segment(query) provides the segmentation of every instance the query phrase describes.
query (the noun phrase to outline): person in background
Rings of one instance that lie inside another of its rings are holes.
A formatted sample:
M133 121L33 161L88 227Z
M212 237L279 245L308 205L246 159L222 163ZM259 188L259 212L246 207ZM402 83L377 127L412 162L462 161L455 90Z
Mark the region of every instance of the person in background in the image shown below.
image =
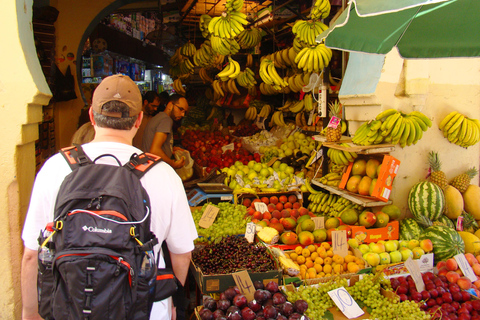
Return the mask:
M138 87L128 76L114 75L104 79L95 91L89 113L91 122L95 130L95 139L91 142L82 146L89 159L94 159L103 154L112 154L124 165L134 153L141 154L140 150L132 146L132 141L142 121L142 98ZM166 162L160 162L145 174L140 181L148 194L151 202L151 230L157 237L160 244L166 240L174 273L183 286L186 280L192 251L197 234L181 179ZM22 303L22 319L41 319L38 313L37 288L38 252L38 233L50 222L54 220L54 210L57 193L64 179L72 170L61 154L56 154L47 160L36 177L22 234L22 238L25 246L21 273ZM176 310L172 304L172 298L153 303L150 320L176 320ZM102 157L96 162L109 165L117 165L116 161L109 157ZM159 267L165 267L163 256L160 252L160 245L156 245L154 251L160 255Z
M158 155L167 163L175 169L183 167L186 159L174 160L173 157L174 152L181 148L177 147L173 147L173 132L172 130L173 122L181 119L185 116L189 109L188 101L182 96L178 94L171 95L164 111L159 113L149 121L145 129L142 142L142 150L145 152L149 152Z
M79 128L77 130L74 134L72 138L71 145L76 144L81 145L89 142L93 140L95 136L95 131L93 126L91 122L90 121L85 123Z
M159 93L160 103L160 104L155 113L154 112L154 116L160 112L164 111L169 100L170 96L167 91L163 91Z
M139 149L141 149L142 144L142 140L145 128L147 124L157 112L158 109L161 104L161 100L158 94L154 91L149 91L144 94L143 99L143 104L142 109L144 116L141 124L133 140L133 145Z

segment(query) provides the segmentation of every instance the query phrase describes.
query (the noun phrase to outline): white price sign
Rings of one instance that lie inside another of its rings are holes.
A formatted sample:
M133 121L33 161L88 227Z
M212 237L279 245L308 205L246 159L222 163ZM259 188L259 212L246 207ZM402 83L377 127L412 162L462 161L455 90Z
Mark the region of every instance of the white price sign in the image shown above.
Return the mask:
M256 232L256 227L255 223L251 222L248 222L246 226L245 237L249 243L253 243Z
M349 319L356 318L364 314L364 311L362 310L344 287L340 287L340 288L327 292L336 305L345 316Z
M254 205L256 210L262 213L267 212L268 210L268 209L267 205L263 202L255 202Z
M417 292L421 292L425 290L425 285L423 281L418 263L415 261L410 257L403 263L411 275L413 279L416 286Z
M464 254L459 254L454 256L455 260L456 260L459 267L462 271L465 276L473 282L477 280L477 278L471 267L466 259Z

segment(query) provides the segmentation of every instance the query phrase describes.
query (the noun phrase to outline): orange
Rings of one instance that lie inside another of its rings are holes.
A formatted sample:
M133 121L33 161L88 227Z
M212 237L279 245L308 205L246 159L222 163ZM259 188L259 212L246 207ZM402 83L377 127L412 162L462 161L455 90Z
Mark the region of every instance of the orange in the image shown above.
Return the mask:
M315 251L311 253L310 257L313 261L314 260L318 257L319 257L318 253Z
M311 267L313 268L309 268L307 271L308 276L309 274L310 279L313 279L317 277L317 273L315 269L316 268Z
M327 264L323 266L323 272L325 272L327 274L331 273L333 268L332 267L331 265Z
M297 258L297 263L300 265L304 264L306 259L305 258L304 256L300 256L300 254Z
M316 247L314 245L310 245L306 248L312 253L316 251Z
M349 273L357 273L360 269L360 267L354 262L349 262L347 266L347 269Z
M327 242L322 242L321 245L324 249L325 247L325 250L329 250L331 247L329 243Z
M311 254L310 250L309 250L305 248L304 250L303 248L301 253L303 257L304 256L305 258L310 256L310 252Z
M334 259L332 260L339 264L343 264L344 262L344 258L342 256L338 255L334 255L332 258Z
M347 255L347 257L346 255L344 259L346 263L350 262L354 262L356 258L355 256L351 255Z
M328 250L327 253L328 258L329 257L333 257L334 253L333 255L333 250Z
M325 277L325 271L324 273L323 271L319 273L318 276L319 277Z
M308 268L312 268L314 265L314 263L310 257L308 258L306 258L305 264Z
M314 267L315 269L317 273L318 273L322 272L323 268L320 264L316 264L315 262Z
M299 256L302 252L303 248L301 246L297 246L294 250L296 254L297 253Z
M333 261L331 257L326 257L324 260L324 264L327 265L331 265Z
M324 261L321 257L319 257L314 260L315 264L318 264L323 265Z
M292 259L293 261L297 261L296 260L298 256L298 254L294 252L291 252L289 255L290 259Z
M327 251L323 248L319 248L317 252L319 256L319 257L324 258L325 258L329 255L327 255Z
M341 274L343 271L343 266L340 264L336 264L338 265L335 265L334 269L334 273L339 274Z

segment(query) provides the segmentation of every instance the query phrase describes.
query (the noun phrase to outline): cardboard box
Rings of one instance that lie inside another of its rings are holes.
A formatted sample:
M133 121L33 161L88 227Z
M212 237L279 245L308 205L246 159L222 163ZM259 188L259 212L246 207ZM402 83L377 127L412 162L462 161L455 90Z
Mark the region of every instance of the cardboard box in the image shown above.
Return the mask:
M203 294L217 293L222 292L231 287L236 286L233 276L229 274L204 275L200 269L200 268L196 266L192 259L191 259L190 267L199 288ZM260 281L271 280L276 281L280 286L282 283L283 277L283 272L277 261L271 256L275 263L275 270L264 272L257 273L255 272L248 272L252 281Z
M363 196L355 193L351 193L357 196L373 199L377 199L382 201L387 202L390 196L392 189L394 179L396 176L400 165L400 161L392 156L388 155L372 155L366 156L362 155L358 157L367 160L373 158L378 159L381 163L381 169L377 178L377 181L374 188L371 196ZM345 189L349 178L350 178L354 162L350 162L349 166L348 166L346 171L342 177L339 187L341 189Z
M396 220L392 220L394 221L389 222L386 227L380 228L370 228L368 229L363 226L351 226L352 232L352 238L359 234L364 234L366 238L362 241L366 243L376 242L380 240L398 240L399 236L399 222Z

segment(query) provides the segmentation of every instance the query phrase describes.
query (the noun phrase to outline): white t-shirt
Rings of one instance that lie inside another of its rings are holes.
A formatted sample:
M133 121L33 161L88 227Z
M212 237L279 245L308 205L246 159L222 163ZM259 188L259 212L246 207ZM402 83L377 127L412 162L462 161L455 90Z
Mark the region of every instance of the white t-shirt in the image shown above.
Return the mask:
M151 207L151 228L161 244L165 239L170 251L177 254L187 253L194 249L193 240L197 239L197 234L184 189L180 178L168 164L161 162L149 170L140 180L149 195ZM39 249L37 240L40 230L44 229L47 223L53 221L55 200L60 186L64 179L71 171L69 166L61 154L56 154L45 163L36 177L22 235L25 247L34 250ZM120 143L110 142L98 142L82 145L83 149L91 160L102 154L114 154L120 161L122 165L129 161L133 153L141 154L140 150L132 146ZM167 299L154 304L150 319L159 320L171 320L171 299ZM116 164L115 160L111 157L102 157L96 163ZM164 267L163 257L158 266ZM155 252L160 250L159 244Z

